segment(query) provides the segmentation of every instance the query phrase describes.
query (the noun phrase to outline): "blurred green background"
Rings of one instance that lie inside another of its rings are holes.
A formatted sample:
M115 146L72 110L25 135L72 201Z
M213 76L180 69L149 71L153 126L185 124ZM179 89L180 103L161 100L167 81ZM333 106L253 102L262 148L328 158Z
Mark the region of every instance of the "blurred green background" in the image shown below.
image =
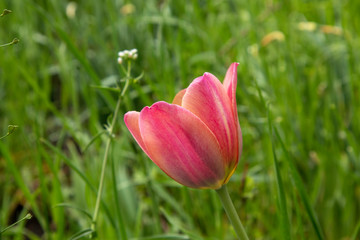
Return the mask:
M0 136L6 135L8 125L14 124L20 126L14 133L0 141L0 231L30 212L34 218L22 222L0 235L4 239L67 239L80 237L90 226L95 203L106 137L102 135L87 150L83 151L94 136L103 130L107 118L113 112L117 97L114 93L93 88L97 85L106 85L124 77L117 63L118 50L137 48L140 56L133 64L133 76L145 75L136 85L131 86L124 99L116 129L105 180L105 189L97 227L97 239L236 239L233 230L214 191L189 189L174 182L152 163L136 144L125 127L122 119L125 111L138 110L160 100L171 102L176 93L205 72L211 72L222 80L231 62L239 61L237 97L239 118L243 133L243 153L238 168L228 184L231 197L251 239L360 239L360 91L360 2L353 0L234 1L100 0L65 1L55 0L1 0L0 10L11 9L12 13L0 18L0 44L11 42L13 38L21 39L18 44L0 48Z

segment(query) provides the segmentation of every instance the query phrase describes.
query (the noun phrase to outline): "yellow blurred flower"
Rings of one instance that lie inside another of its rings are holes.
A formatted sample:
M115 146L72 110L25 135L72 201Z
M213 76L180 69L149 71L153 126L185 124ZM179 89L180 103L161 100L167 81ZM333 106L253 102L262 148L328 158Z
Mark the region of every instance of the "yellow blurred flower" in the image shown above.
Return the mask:
M77 7L77 6L76 2L69 2L66 7L66 13L67 17L71 19L75 18Z
M302 31L307 31L312 32L316 30L317 26L318 25L314 22L299 22L298 25L298 29Z
M285 38L284 34L280 31L275 31L271 32L263 37L262 42L261 40L261 45L263 46L267 46L269 44L274 41L280 41L280 42L285 40Z
M257 57L259 52L259 48L258 44L252 44L254 45L250 45L247 49L248 53L255 57Z
M129 3L127 4L125 4L120 10L120 12L124 15L128 15L133 13L134 11L135 13L135 6L133 4Z
M321 31L326 34L341 35L342 35L343 31L342 32L342 28L335 26L327 25L325 25L321 27Z

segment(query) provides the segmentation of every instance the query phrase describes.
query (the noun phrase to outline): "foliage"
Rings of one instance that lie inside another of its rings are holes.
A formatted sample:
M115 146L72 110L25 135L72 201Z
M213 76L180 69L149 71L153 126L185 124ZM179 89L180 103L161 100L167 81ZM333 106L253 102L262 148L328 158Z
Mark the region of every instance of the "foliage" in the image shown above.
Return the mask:
M360 106L360 52L360 21L358 11L360 5L359 1L246 1L242 0L224 1L216 0L206 1L136 0L132 1L116 0L78 0L73 2L50 0L2 0L0 9L11 9L12 13L0 19L0 40L6 42L15 37L22 39L18 44L0 48L0 136L4 136L8 125L15 124L20 127L12 134L0 140L0 231L30 212L33 217L4 232L3 237L14 239L76 239L94 234L90 228L107 134L100 134L115 106L118 93L105 90L114 82L124 77L117 61L117 52L124 49L138 48L138 58L131 68L135 77L144 72L143 78L129 88L121 107L104 182L104 188L96 232L98 239L199 239L234 239L234 233L214 191L188 189L177 184L156 167L139 149L124 126L122 116L126 111L136 110L160 100L171 102L176 92L185 87L195 78L208 70L222 80L227 67L236 60L240 63L237 96L240 122L244 138L243 153L238 168L228 184L229 192L251 239L304 239L358 239L360 226ZM100 136L87 146L96 135Z

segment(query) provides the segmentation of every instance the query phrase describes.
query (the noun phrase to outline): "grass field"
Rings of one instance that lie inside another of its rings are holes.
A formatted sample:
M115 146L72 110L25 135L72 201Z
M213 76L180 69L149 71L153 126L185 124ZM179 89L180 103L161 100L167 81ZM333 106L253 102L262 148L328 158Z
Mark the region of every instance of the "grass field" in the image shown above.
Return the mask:
M350 0L234 1L108 0L78 0L73 2L56 0L1 0L0 10L9 9L13 12L0 18L0 45L18 38L20 43L0 48L0 136L6 135L9 125L19 126L12 134L0 140L0 231L30 213L33 217L0 234L0 239L86 239L90 237L100 239L236 239L235 235L215 191L189 189L178 184L161 171L140 149L125 126L122 116L129 110L139 110L159 100L171 102L176 93L189 85L192 80L206 72L211 72L222 80L231 62L239 62L237 96L239 118L243 134L243 153L237 169L228 184L230 194L250 239L327 239L360 240L360 1ZM138 48L138 59L132 63L132 76L144 75L136 84L131 84L124 97L116 123L104 180L104 188L96 226L96 234L90 232L96 201L107 135L103 134L91 142L101 132L114 111L118 96L116 92L100 89L96 86L110 87L125 76L117 61L119 50Z

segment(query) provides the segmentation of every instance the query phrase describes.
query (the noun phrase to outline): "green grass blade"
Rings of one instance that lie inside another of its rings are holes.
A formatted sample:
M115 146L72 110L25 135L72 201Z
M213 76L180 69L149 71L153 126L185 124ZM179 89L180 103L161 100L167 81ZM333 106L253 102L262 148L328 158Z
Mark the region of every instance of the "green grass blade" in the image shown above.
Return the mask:
M182 221L176 216L173 215L175 214L170 213L166 210L164 208L160 208L161 213L162 213L172 226L176 229L188 235L189 235L192 240L198 240L202 239L196 232L191 229L188 229L188 227L184 225L183 221Z
M9 152L9 148L5 147L0 141L0 151L5 159L6 163L6 167L9 169L12 174L14 178L16 183L19 187L28 201L29 201L31 208L31 209L34 213L42 228L46 229L46 225L45 221L46 221L41 213L40 209L39 209L34 196L26 185L24 180L21 175L11 156Z
M73 40L71 40L67 33L62 29L60 25L56 22L51 15L47 14L47 13L41 6L36 4L32 4L32 6L36 12L43 16L43 19L53 26L58 35L64 42L70 50L74 56L81 64L94 83L97 85L101 85L100 77L97 74L93 69L91 65L87 59L82 53L75 45ZM103 92L102 95L109 106L113 107L115 106L115 102L114 100L108 92Z
M112 188L115 200L115 207L117 219L117 224L115 225L120 227L116 227L117 232L120 237L124 240L128 239L126 231L125 223L123 219L123 217L119 204L120 203L118 195L117 180L116 176L114 159L111 159L111 163L112 183Z
M187 220L190 218L186 212L184 210L180 203L167 192L164 189L160 184L154 183L152 186L154 191L158 197L169 204L182 218L186 220L186 222L190 222L192 220Z
M301 202L300 204L297 200L296 202L297 196L297 192L295 187L294 189L293 187L292 192L293 205L295 209L296 220L296 224L292 225L294 226L294 231L300 234L297 234L297 239L300 240L305 240L304 225L303 227L302 213L301 215L302 210L300 206Z
M91 214L89 213L85 210L81 208L68 203L59 203L61 204L57 204L53 207L55 208L58 207L62 207L74 209L82 213L89 218L90 221L92 218Z
M294 184L298 191L303 204L305 206L306 212L312 224L318 238L320 240L324 239L324 236L319 223L316 215L311 205L305 189L304 185L298 172L283 142L276 128L274 126L274 131L284 153L289 167L290 173L293 179Z
M271 143L273 155L273 160L276 177L277 188L277 198L278 206L280 210L280 223L282 235L283 239L291 239L291 235L290 232L291 232L288 213L287 210L287 206L285 193L284 186L279 167L279 163L277 158L275 146L274 141L275 143L275 139L273 136L273 128L272 124L270 110L268 105L267 109L268 115L268 123Z
M91 229L84 229L86 230L82 230L78 232L72 236L71 235L70 240L75 240L91 235L94 231Z
M49 142L45 139L41 139L39 140L61 157L72 170L76 172L79 176L86 184L95 195L97 194L96 188L92 185L87 177L73 164L71 160L64 155L59 149L54 146ZM116 226L115 222L110 211L103 201L102 199L101 202L101 203L104 210L107 216L110 221L111 225L114 227Z
M357 224L351 237L351 240L356 240L357 238L357 236L360 230L360 219Z
M189 240L191 239L187 236L177 235L163 234L165 235L159 235L147 237L132 239L130 240Z
M82 153L85 153L90 146L103 134L107 132L108 131L105 130L101 131L98 133L93 137L92 138L89 142L89 144L88 142L84 148L83 147Z
M77 173L80 178L84 180L84 181L91 190L95 193L96 193L96 188L92 185L87 177L73 164L71 160L64 155L59 149L54 146L48 141L47 140L42 138L42 139L39 140L44 144L64 160L67 165L74 171Z

